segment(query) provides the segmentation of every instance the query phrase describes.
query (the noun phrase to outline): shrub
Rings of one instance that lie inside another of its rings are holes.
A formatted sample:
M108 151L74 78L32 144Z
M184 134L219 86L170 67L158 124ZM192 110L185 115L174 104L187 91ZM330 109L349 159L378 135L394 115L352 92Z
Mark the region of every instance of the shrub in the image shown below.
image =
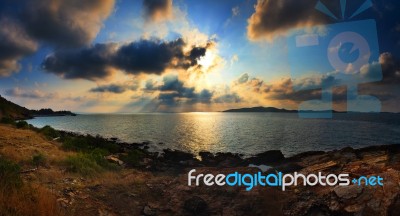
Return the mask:
M104 168L108 170L118 170L119 168L120 167L115 164L111 163L105 159L105 156L109 155L109 152L103 149L102 149L96 148L98 149L93 150L90 154L93 160L95 160L97 164Z
M120 168L115 164L113 164L109 162L103 157L109 153L103 149L96 149L89 153L78 153L77 155L68 157L65 162L67 166L67 170L71 172L73 172L81 174L85 176L93 176L97 174L106 170L117 170Z
M99 165L96 162L90 155L84 153L80 153L75 156L69 156L66 160L65 162L67 166L67 170L71 172L73 172L81 174L85 176L92 176L97 174L98 173L103 171L103 168Z
M40 166L44 166L46 163L46 157L41 153L39 153L32 156L32 164L38 168Z
M3 117L2 119L1 117L0 123L4 124L8 124L15 125L15 121L11 118L7 117Z
M106 150L107 152L116 153L119 151L119 146L115 143L109 141L99 136L94 137L89 135L85 135L87 136L71 137L64 137L63 140L63 148L67 150L84 152L89 153L93 151L93 150L97 148Z
M133 166L138 166L144 155L144 153L138 150L134 150L136 149L129 151L128 154L121 157L121 160L128 164L128 165Z
M25 121L19 121L16 123L16 127L18 128L22 128L26 129L29 128L29 124Z
M22 180L20 176L20 166L1 157L0 158L0 187L4 192L4 190L9 191L13 189L18 188L22 185Z
M67 137L69 138L65 138L63 141L62 147L66 150L77 151L87 152L90 150L90 146L87 141L84 137Z
M50 126L47 125L45 126L38 131L47 137L50 138L52 138L52 139L60 136L60 133L56 130Z

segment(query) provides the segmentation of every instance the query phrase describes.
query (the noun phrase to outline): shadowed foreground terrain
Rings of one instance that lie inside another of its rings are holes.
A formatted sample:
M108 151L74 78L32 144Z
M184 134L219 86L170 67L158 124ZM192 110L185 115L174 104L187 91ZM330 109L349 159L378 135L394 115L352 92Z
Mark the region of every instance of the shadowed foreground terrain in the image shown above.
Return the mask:
M271 151L245 159L236 154L222 153L214 155L206 152L200 154L201 160L196 159L193 155L179 151L165 150L163 154L150 153L142 149L147 144L116 144L115 140L106 141L101 138L89 138L53 130L49 128L33 129L25 125L17 124L17 126L7 125L0 125L0 207L0 215L225 215L396 215L400 205L400 146L390 146L372 147L359 150L349 148L330 152L309 152L285 159L280 151ZM244 187L213 186L187 187L187 172L195 167L197 173L231 173L237 171L243 173L257 173L259 169L247 167L251 164L264 164L274 167L267 172L281 171L291 173L297 171L304 174L321 172L326 173L349 173L351 177L378 175L384 178L384 186L374 187L367 186L325 187L320 186L310 187L299 186L287 188L283 193L280 188L270 187L256 187L248 193ZM92 142L97 143L101 148L93 148Z

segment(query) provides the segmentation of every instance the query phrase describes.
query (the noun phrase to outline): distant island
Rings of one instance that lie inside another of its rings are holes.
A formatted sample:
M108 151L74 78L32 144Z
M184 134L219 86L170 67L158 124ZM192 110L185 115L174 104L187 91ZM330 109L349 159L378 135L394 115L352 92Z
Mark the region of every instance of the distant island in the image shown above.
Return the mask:
M72 111L61 110L63 111L53 111L52 109L46 108L48 109L32 110L31 111L31 115L36 116L76 116L76 114L71 112Z
M295 113L299 112L297 110L293 110L281 109L273 107L263 107L259 106L261 107L242 108L235 109L231 109L223 111L221 112L271 112L288 113Z
M273 107L264 107L260 106L258 107L244 108L232 109L226 110L221 112L261 112L280 113L297 113L300 111L296 110L293 110L281 109ZM324 112L341 113L346 113L344 112L332 110L323 110L319 111L309 110L303 110L300 112L310 113L320 113Z
M4 118L8 118L16 120L30 119L34 117L45 116L74 116L77 114L70 112L72 111L52 111L54 110L48 108L46 109L35 110L31 110L16 104L4 98L0 95L0 119Z

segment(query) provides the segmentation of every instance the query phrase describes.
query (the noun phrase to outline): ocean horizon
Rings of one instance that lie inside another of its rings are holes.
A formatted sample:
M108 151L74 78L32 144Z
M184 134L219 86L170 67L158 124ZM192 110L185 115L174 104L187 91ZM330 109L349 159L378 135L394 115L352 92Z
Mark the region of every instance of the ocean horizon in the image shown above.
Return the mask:
M206 151L214 153L221 152L239 153L247 156L271 150L281 150L285 156L289 156L308 151L327 151L339 149L346 147L359 148L377 145L396 144L400 137L400 115L387 113L375 114L351 114L341 113L335 114L334 119L305 119L299 118L297 113L234 113L212 112L190 112L186 113L145 113L125 114L121 113L107 114L80 114L76 116L39 117L27 121L38 128L48 125L56 129L84 134L99 135L108 138L118 138L120 142L135 143L149 142L149 151L161 151L168 148L179 150L196 154L202 151Z

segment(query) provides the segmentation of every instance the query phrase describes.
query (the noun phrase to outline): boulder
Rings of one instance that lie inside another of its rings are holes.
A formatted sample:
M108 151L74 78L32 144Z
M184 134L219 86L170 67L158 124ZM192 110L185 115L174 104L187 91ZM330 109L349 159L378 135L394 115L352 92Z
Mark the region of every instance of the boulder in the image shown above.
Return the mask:
M347 199L356 198L362 191L362 187L361 187L357 185L350 185L348 186L336 186L333 190L338 197L343 199Z
M155 209L154 211L151 207L150 208L147 204L143 209L142 211L143 215L148 216L155 216L156 214Z
M118 156L112 155L108 155L110 156L105 156L105 159L110 162L116 164L120 165L121 166L125 163L116 157Z
M162 150L164 151L163 158L166 160L176 162L191 160L195 159L194 158L194 156L192 154L177 150L166 149Z
M267 151L263 153L258 154L252 157L247 159L247 162L250 163L257 165L265 164L269 164L278 163L284 160L285 158L281 151L279 150L270 150L272 151Z
M189 213L192 215L209 215L208 204L202 198L197 196L194 196L189 199L185 201L184 205L184 209Z

